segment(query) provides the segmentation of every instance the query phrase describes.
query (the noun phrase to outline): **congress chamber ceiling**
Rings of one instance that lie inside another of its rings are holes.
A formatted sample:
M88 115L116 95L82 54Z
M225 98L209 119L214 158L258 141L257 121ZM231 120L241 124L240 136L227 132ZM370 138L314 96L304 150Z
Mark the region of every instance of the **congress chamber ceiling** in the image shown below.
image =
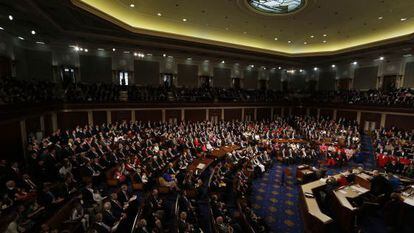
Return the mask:
M411 39L414 32L414 1L407 0L259 0L122 0L103 1L99 0L71 0L75 5L133 32L164 37L261 52L291 56L334 54L344 52Z

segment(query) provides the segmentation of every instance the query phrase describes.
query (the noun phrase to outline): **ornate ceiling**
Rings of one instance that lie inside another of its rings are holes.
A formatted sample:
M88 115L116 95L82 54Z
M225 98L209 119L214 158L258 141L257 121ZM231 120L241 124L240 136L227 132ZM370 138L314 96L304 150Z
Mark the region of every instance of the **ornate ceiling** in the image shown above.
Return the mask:
M410 40L414 31L414 0L308 0L304 1L286 0L270 0L269 5L286 2L300 5L300 9L281 15L272 15L254 10L248 4L248 0L109 0L71 0L75 5L130 31L136 33L188 41L280 55L293 56L324 55L337 54L389 43ZM268 2L263 0L258 2Z

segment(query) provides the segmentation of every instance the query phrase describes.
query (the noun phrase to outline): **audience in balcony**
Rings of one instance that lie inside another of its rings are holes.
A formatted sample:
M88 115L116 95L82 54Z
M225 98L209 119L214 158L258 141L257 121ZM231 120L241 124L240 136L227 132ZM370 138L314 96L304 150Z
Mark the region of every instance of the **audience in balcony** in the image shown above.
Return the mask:
M120 91L127 91L127 100L130 102L266 102L295 103L299 104L303 103L314 104L324 103L329 104L350 104L376 106L403 107L410 107L414 106L414 90L405 88L388 91L379 90L359 91L355 90L343 91L285 92L269 90L253 90L229 88L190 88L142 87L129 85L126 89L122 85L99 83L90 84L82 83L70 84L63 88L59 84L50 82L38 81L21 81L13 79L0 79L0 104L33 103L53 103L57 102L80 103L104 103L121 102Z

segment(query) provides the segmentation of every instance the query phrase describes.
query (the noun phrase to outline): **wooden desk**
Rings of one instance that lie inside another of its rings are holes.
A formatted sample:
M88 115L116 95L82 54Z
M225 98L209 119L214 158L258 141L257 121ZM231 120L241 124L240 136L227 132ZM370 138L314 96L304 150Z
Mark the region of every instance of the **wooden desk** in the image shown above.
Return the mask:
M215 160L211 159L205 158L204 159L200 158L199 159L195 159L188 167L187 172L191 172L193 173L197 171L198 171L198 174L202 174L209 166ZM205 164L204 165L202 169L200 169L197 167L201 164Z
M315 172L307 165L300 165L299 167L298 165L296 172L296 176L297 182L304 184L315 179Z
M234 151L240 149L240 146L236 145L231 145L227 146L223 146L219 148L216 148L212 150L210 155L215 158L221 158L226 155L226 154Z

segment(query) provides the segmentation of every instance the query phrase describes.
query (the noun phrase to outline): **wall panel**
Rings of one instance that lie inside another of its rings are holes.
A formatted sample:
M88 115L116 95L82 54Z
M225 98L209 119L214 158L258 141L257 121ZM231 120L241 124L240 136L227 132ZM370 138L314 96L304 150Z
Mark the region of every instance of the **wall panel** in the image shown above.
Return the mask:
M414 116L396 115L389 115L387 114L386 118L385 127L388 128L395 127L408 130L413 130L414 128Z
M79 55L80 63L80 70L81 78L82 82L93 83L99 82L108 83L112 82L112 57L95 56L83 55Z
M357 112L355 111L337 111L337 115L336 119L338 120L342 118L343 119L350 120L354 121L352 120L357 120Z
M214 70L213 86L216 87L221 87L226 88L230 87L231 81L231 70L226 68L221 68L216 67Z
M131 111L127 110L122 111L122 110L118 111L112 111L111 114L111 118L112 122L117 122L121 123L121 122L125 121L129 123L131 120Z
M102 125L103 123L107 123L107 115L106 111L93 111L93 119L94 125Z
M365 67L357 68L355 71L353 86L356 89L375 89L376 87L378 72L378 66L374 66L370 67Z
M184 87L197 87L198 85L198 66L196 65L190 65L182 64L178 64L178 85Z
M242 117L242 110L240 109L224 109L224 120L227 121L231 121L235 120L240 121Z
M410 88L414 88L414 62L410 62L406 64L405 69L403 85L403 87Z
M135 112L135 117L137 121L147 122L149 121L153 122L157 122L162 121L162 111L160 110L138 110L136 111Z
M135 60L134 63L134 80L136 85L148 86L152 86L156 87L160 85L160 66L159 62L140 60Z
M271 119L271 109L269 108L257 108L257 120L260 121L265 120L267 121Z
M185 112L185 121L198 122L205 121L206 117L206 110L204 109L186 109Z
M87 112L58 112L57 115L57 120L58 128L62 130L74 129L77 126L83 127L88 124L88 117Z

